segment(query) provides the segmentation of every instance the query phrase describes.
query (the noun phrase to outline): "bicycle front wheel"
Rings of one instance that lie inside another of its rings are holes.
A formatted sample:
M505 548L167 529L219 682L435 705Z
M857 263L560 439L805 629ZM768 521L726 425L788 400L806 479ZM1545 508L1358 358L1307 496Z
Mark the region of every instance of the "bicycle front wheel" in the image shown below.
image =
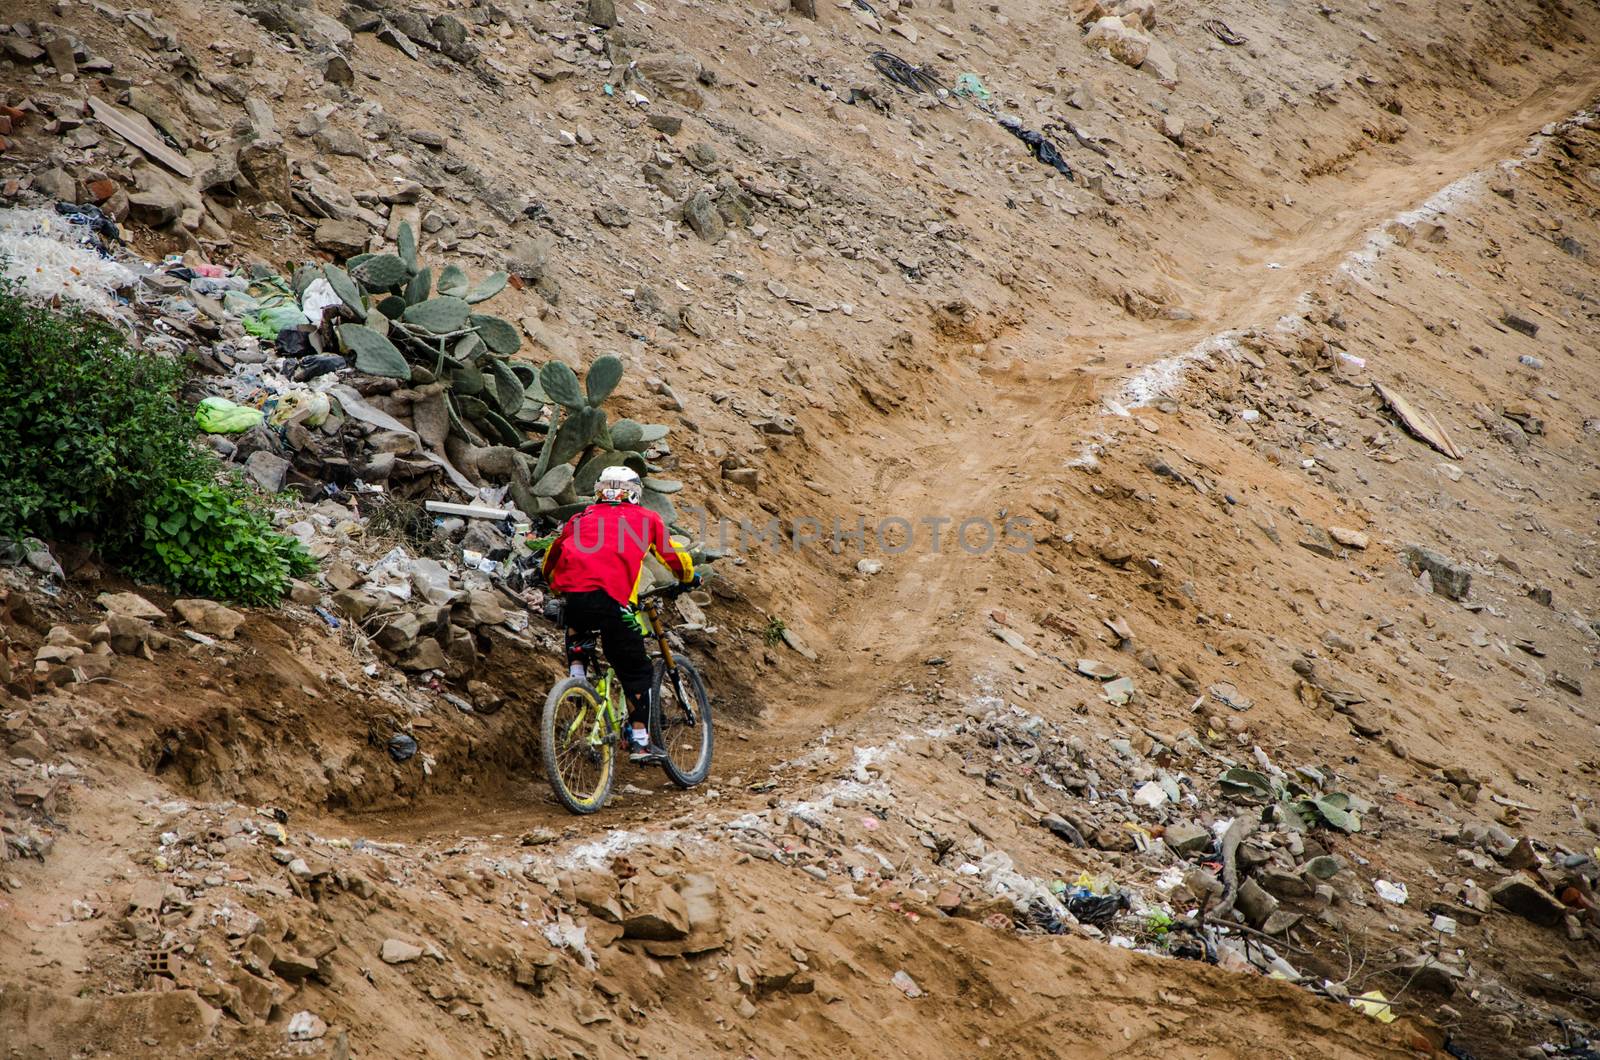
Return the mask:
M678 655L670 669L661 658L656 660L652 689L651 727L654 740L666 753L662 765L670 780L682 789L701 784L709 773L713 749L712 712L704 685L697 671L686 659Z
M608 801L615 778L618 733L609 723L604 706L597 692L585 678L569 677L557 684L546 699L541 722L542 753L548 778L559 801L570 811L577 814L589 814L601 809Z

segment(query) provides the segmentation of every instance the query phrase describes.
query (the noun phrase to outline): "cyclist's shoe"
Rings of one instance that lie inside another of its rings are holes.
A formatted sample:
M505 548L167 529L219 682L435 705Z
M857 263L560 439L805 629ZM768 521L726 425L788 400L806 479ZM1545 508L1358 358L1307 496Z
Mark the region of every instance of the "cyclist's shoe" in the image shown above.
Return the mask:
M667 760L666 752L658 746L653 744L649 744L643 747L634 746L630 751L629 759L633 764L643 766L660 766Z

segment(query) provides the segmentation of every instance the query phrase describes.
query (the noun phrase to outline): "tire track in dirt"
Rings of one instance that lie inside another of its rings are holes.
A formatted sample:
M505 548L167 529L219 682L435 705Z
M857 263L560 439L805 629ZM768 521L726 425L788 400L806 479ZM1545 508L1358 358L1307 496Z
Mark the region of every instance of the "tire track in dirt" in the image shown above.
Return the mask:
M931 550L927 532L906 552L884 557L881 572L844 589L824 649L825 686L751 735L721 730L711 787L736 774L747 784L830 729L846 727L862 739L888 739L895 724L871 709L895 691L923 678L926 658L979 659L993 639L980 612L1006 606L1004 591L1040 575L1002 547L974 556L951 547L950 529L967 516L1001 519L1044 497L1040 490L1082 451L1104 409L1095 401L1162 361L1181 361L1233 329L1270 324L1335 271L1386 222L1413 209L1461 179L1519 156L1539 127L1567 117L1593 99L1598 87L1567 73L1521 101L1484 128L1403 166L1374 161L1320 181L1315 191L1328 199L1326 215L1270 244L1253 244L1188 284L1211 294L1193 322L1127 320L1115 333L1086 330L1064 343L1011 328L1002 333L1016 351L959 374L921 406L873 423L874 450L904 454L881 464L860 506L870 522L891 515L920 528L929 520L946 520L941 550ZM682 793L663 783L655 790L657 774L624 773L614 803L597 818L576 822L548 796L542 776L529 777L521 795L450 801L356 820L368 832L443 841L464 834L463 820L477 836L563 828L566 837L653 827L705 811L704 788ZM777 770L761 795L727 792L714 804L718 817L795 790L812 779L804 770Z

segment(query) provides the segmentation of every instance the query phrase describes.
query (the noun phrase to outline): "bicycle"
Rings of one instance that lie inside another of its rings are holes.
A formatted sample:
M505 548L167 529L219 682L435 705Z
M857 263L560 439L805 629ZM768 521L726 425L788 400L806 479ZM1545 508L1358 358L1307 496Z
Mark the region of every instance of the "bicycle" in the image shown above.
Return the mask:
M558 800L573 814L590 814L604 808L612 792L619 750L626 745L627 707L621 683L608 663L596 682L589 681L586 663L582 674L572 674L555 685L547 697L541 720L541 739L545 769ZM659 654L655 656L648 717L650 740L666 752L661 763L670 781L685 790L703 782L709 773L713 746L712 713L704 684L694 665L668 643L660 602L689 590L689 586L673 586L642 594L637 612L647 636L654 635ZM596 656L592 646L585 653L591 660Z

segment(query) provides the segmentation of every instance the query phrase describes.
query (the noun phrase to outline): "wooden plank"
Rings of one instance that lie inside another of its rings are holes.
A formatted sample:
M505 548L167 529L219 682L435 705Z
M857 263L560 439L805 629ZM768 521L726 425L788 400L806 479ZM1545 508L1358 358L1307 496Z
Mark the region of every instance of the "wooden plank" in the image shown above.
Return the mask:
M194 175L194 168L183 155L169 147L156 136L142 116L137 118L96 97L90 97L89 104L96 119L159 163L185 179L191 179Z
M499 520L509 517L511 511L483 506L434 501L427 501L424 506L429 513L472 518Z
M1374 381L1373 386L1378 395L1396 414L1410 432L1453 460L1459 460L1464 457L1444 429L1431 414L1415 406L1404 396L1386 387L1381 383Z

